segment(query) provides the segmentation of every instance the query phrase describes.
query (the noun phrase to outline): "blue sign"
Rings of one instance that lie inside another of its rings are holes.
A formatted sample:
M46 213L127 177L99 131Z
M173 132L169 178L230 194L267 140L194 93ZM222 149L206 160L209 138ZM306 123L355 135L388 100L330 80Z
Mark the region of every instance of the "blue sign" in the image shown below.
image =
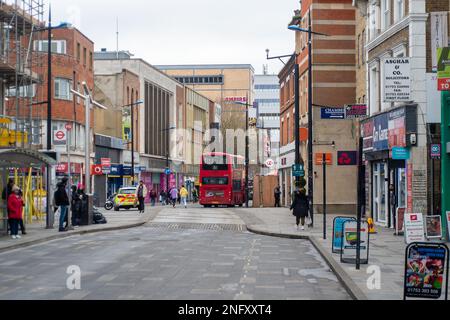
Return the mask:
M385 113L378 116L374 118L374 122L373 151L380 151L389 150L389 113Z
M304 177L305 175L304 165L298 164L292 166L292 173L293 177Z
M166 175L169 175L173 172L169 169L166 169L165 172Z
M123 175L123 165L111 165L110 175L115 176L119 176Z
M335 253L341 253L344 224L344 223L348 221L352 221L356 220L355 218L347 217L337 217L334 219L333 226L333 235L332 252Z
M345 119L345 109L343 108L322 108L321 111L321 119Z
M442 151L441 150L441 144L432 144L431 146L430 155L432 159L440 158L441 156Z
M410 152L408 149L401 147L394 147L392 150L392 159L395 160L409 160L410 158Z

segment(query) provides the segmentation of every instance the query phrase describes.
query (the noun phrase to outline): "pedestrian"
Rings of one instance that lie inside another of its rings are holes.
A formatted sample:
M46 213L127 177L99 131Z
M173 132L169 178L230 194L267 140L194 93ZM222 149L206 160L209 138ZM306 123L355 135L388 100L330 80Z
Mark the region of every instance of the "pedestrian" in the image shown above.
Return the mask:
M24 203L20 194L20 189L14 185L11 190L11 194L9 195L7 203L8 213L8 219L11 229L11 235L12 239L19 239L22 237L18 235L19 222L22 218Z
M69 198L67 194L66 188L68 180L67 178L63 178L61 182L57 184L57 189L54 194L55 205L60 208L59 230L59 232L63 232L68 231L64 228L64 224L65 220L70 204Z
M147 196L148 192L147 188L144 183L145 182L141 180L138 187L137 186L136 194L139 204L139 211L140 213L144 213L145 211L145 199Z
M187 200L189 193L187 189L186 189L184 185L183 184L180 190L180 193L181 201L185 208L187 208Z
M153 207L155 207L156 203L156 199L157 195L155 191L152 189L150 193L151 205Z
M72 226L75 227L79 226L79 218L78 220L80 210L78 209L80 208L78 204L80 201L80 196L79 196L77 187L75 185L71 187L71 202L72 222Z
M305 230L305 221L309 214L309 201L307 196L306 195L306 190L304 189L299 190L297 189L294 193L293 197L294 197L293 203L292 204L290 210L293 210L293 214L296 218L296 227L298 231L300 227L300 221L301 223L301 230Z
M177 189L177 193L178 191L177 196L177 200L178 204L181 204L181 198L180 189Z
M176 206L176 204L179 192L178 192L177 188L173 187L169 193L170 198L173 208L177 207Z
M7 185L3 190L2 194L2 198L5 202L7 208L7 201L9 197L9 195L13 194L12 188L14 187L14 179L10 178L8 181ZM19 225L22 235L27 235L24 224L22 217L19 222ZM10 227L9 223L8 226Z
M198 192L196 188L194 188L192 192L193 199L193 203L197 203L198 201Z
M281 190L280 186L277 186L274 191L275 205L275 207L281 207L280 201L281 197Z
M163 206L167 205L167 194L165 190L162 190L160 193L160 201Z

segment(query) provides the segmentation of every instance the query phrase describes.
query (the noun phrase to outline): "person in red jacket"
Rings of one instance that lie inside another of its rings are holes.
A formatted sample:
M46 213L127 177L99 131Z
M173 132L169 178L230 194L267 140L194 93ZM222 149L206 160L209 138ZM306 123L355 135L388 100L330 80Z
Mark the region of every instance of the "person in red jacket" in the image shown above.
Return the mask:
M22 237L18 235L18 229L21 218L22 220L22 215L24 203L20 195L20 190L17 186L13 186L12 190L12 194L9 195L7 204L8 208L8 219L10 223L12 239L19 239Z

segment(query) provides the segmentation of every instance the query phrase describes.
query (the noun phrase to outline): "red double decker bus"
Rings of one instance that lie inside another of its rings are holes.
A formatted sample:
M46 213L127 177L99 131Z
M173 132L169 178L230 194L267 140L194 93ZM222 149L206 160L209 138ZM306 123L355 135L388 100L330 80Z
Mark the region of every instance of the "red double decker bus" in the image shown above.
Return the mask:
M242 206L245 202L245 160L243 157L224 153L207 153L202 156L200 167L200 204L205 207L220 206Z

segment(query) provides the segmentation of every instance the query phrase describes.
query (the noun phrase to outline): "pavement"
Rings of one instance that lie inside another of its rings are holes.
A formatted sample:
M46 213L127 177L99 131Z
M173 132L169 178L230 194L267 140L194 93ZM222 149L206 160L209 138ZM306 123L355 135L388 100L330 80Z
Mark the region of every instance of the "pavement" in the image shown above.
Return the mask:
M141 227L68 237L0 253L0 300L46 300L50 299L75 300L193 300L197 301L214 300L351 300L351 297L310 241L299 239L286 239L252 234L244 228L245 224L239 215L228 209L206 209L198 207L182 208L149 208L156 213L153 221ZM78 290L71 290L79 283Z
M357 271L354 264L341 263L339 254L332 254L332 232L333 220L337 215L328 215L327 220L327 239L323 240L323 215L316 215L313 229L308 228L304 231L297 231L295 227L295 218L287 208L255 208L234 210L246 223L248 230L257 234L295 239L308 239L320 253L345 286L352 297L359 300L403 300L403 286L404 260L406 245L403 237L395 236L392 229L377 227L377 234L370 235L369 264L361 265L361 269ZM374 270L381 270L381 288L377 289L367 283ZM344 214L340 216L352 216Z
M107 224L84 226L79 227L67 232L62 233L58 232L58 224L56 221L54 229L46 229L45 221L37 222L27 225L26 226L27 235L22 236L22 238L18 240L14 240L5 235L0 236L0 252L2 252L18 248L25 247L48 241L77 235L102 232L116 230L127 229L141 226L153 219L162 207L147 207L145 213L143 214L138 213L137 210L121 211L117 212L113 211L100 210L104 215L108 222Z

